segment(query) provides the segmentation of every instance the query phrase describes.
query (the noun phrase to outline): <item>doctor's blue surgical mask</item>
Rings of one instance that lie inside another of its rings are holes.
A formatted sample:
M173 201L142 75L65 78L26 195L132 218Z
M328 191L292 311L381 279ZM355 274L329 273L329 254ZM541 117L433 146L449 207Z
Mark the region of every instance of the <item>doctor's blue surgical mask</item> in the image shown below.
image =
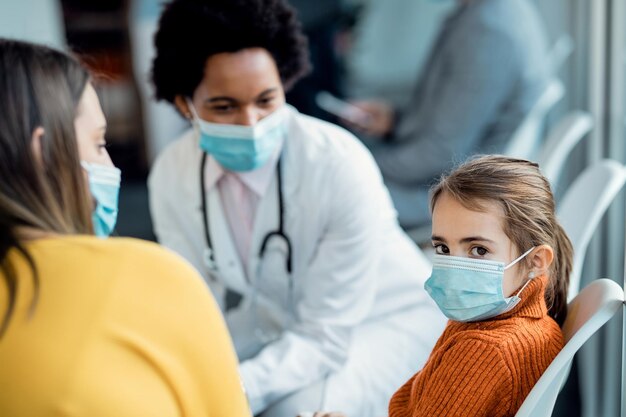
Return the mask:
M121 171L117 168L81 161L81 166L85 169L88 174L90 191L97 204L92 215L92 219L95 235L101 237L108 237L114 229L117 220L118 210L118 202L121 179Z
M282 106L252 126L211 123L201 119L198 115L191 101L187 98L187 102L200 134L200 146L203 151L213 156L224 169L237 172L254 170L264 165L274 153L281 144L286 134L286 119L287 111L286 106Z
M425 283L425 289L437 304L440 309L449 319L461 322L470 322L490 319L513 309L521 300L518 296L535 275L532 271L529 275L530 280L513 296L505 298L503 294L503 284L504 272L529 254L535 248L533 247L512 262L507 266L502 262L445 255L435 255L433 262L433 270L431 276Z

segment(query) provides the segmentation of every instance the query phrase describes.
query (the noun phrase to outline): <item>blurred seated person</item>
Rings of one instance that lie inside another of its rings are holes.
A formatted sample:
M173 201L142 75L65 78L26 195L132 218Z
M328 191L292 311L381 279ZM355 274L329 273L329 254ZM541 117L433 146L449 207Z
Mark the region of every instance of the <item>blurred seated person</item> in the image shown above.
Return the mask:
M120 174L106 151L106 122L88 73L72 57L42 46L0 39L0 170L0 409L0 416L22 417L39 416L149 416L156 417L209 416L250 417L250 413L237 371L237 360L223 319L213 298L195 270L179 257L154 244L131 239L107 238L116 222Z
M456 4L456 0L388 0L376 2L357 0L364 3L347 40L344 59L345 71L342 88L343 97L349 97L353 99L373 97L387 101L395 108L402 108L408 104L417 80L416 74L420 73L427 60L429 53L445 19Z
M459 0L456 9L444 23L433 47L409 105L401 109L394 109L389 103L375 99L354 101L355 104L368 112L368 117L350 124L352 128L366 135L386 139L371 145L372 152L380 168L399 215L400 224L404 227L420 226L429 222L428 189L437 178L457 162L474 153L501 153L511 136L523 120L547 85L549 73L547 55L547 43L543 25L532 0Z

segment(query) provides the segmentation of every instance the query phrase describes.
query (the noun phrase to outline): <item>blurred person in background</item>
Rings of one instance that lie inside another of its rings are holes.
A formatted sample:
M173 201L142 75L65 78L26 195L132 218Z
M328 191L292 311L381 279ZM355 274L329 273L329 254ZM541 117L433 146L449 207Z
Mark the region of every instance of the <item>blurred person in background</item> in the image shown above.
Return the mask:
M0 415L18 417L59 415L86 416L251 416L240 382L235 354L219 309L199 276L184 260L154 244L131 239L107 238L116 223L120 171L113 166L106 149L106 122L88 73L77 61L56 50L27 43L0 39L0 240Z
M433 44L445 18L453 8L456 0L388 0L384 1L350 0L362 4L361 10L349 37L350 41L344 56L345 72L342 82L345 96L355 99L374 97L387 101L396 108L406 106L411 98L411 94L417 81L416 74L421 73Z
M443 24L408 105L402 108L393 108L388 102L377 100L358 100L353 103L369 113L362 120L350 123L351 127L363 134L383 139L370 147L379 166L398 212L401 225L405 227L418 226L429 222L428 197L429 186L456 162L474 153L500 153L546 87L549 76L549 62L547 55L547 42L543 24L532 0L458 0L458 6Z
M285 103L285 94L309 69L306 38L292 8L283 0L176 0L166 5L157 33L153 77L157 97L172 104L194 126L159 155L149 177L150 209L159 241L187 258L201 273L220 301L240 360L240 370L253 413L267 417L296 415L303 410L342 409L362 417L384 414L392 390L422 366L446 321L422 288L431 266L399 227L393 207L373 159L362 144L344 129L302 114Z

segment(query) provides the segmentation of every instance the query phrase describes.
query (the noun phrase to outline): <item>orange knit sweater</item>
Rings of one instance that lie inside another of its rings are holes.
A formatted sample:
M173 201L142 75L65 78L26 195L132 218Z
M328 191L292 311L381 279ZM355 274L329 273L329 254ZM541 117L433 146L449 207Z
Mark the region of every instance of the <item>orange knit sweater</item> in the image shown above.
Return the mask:
M513 310L488 321L465 323L450 321L435 346L424 367L395 393L389 404L389 417L435 417L452 416L475 417L480 416L491 417L514 416L533 386L563 346L564 342L560 328L553 319L548 316L544 296L547 277L541 277L530 282L520 295L521 301Z

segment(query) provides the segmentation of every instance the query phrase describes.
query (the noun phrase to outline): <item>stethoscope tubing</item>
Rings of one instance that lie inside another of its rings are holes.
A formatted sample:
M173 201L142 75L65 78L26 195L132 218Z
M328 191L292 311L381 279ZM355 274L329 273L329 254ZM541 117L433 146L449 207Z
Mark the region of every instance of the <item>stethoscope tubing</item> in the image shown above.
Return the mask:
M279 211L279 225L278 230L270 232L264 237L259 252L259 258L263 257L268 244L272 237L279 237L283 239L287 245L286 270L290 275L292 272L292 245L290 240L284 230L284 217L285 211L283 193L283 182L281 166L281 159L279 159L277 166L278 193ZM214 254L210 230L206 194L206 187L205 172L208 156L207 152L203 152L200 167L201 206L203 225L203 229L205 240L208 250L209 262L216 267Z

